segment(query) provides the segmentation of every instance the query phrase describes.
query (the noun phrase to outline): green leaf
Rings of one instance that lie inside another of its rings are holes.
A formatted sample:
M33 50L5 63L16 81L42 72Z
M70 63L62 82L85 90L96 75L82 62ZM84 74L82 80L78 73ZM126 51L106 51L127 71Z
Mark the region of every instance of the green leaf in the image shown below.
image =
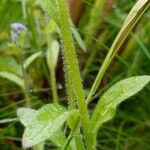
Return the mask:
M24 68L27 68L33 61L34 63L34 60L42 55L42 54L41 50L40 52L37 52L27 58L24 62Z
M141 90L150 80L150 76L135 76L137 77L133 77L126 79L125 79L117 83L105 92L103 96L100 99L95 109L91 118L92 123L94 131L98 130L99 126L103 123L113 118L114 115L118 105L122 102L128 98L132 96Z
M124 23L122 27L122 30L125 30L123 29L127 27L127 26L134 18L138 17L140 16L138 16L140 12L139 11L139 10L142 11L146 8L144 7L147 7L149 4L150 3L149 0L138 0L137 2L132 9L128 15L128 17L127 17L125 22Z
M41 142L43 143L38 144L32 148L34 149L32 150L44 150L44 148L45 142Z
M17 110L17 115L21 123L26 127L30 124L31 124L32 120L35 116L37 112L38 111L30 108L22 107ZM44 148L45 142L41 142L43 143L38 144L32 148L34 149L32 150L44 150Z
M67 123L71 130L72 129L73 129L75 124L76 124L77 121L79 117L79 112L80 111L74 110L72 111L71 111L67 121ZM77 126L76 128L78 128Z
M1 120L0 119L0 124L8 123L18 121L18 119L16 118L6 118Z
M38 111L30 108L22 107L17 110L17 115L22 124L26 127L32 123L33 118L35 118L36 114ZM61 130L62 129L58 129L52 136L50 136L49 140L56 144L58 147L63 147L61 146L65 143L66 139L65 135L64 134ZM39 147L38 144L37 146Z
M33 109L24 107L22 107L17 110L17 115L22 124L26 127L32 122L32 120L35 116L37 111ZM38 144L32 148L34 149L32 150L44 150L44 146L45 142L41 142L43 143Z
M68 117L69 116L69 112L68 112L61 106L57 104L48 104L38 110L35 116L33 116L32 120L33 121L28 124L26 129L23 135L22 143L23 147L23 148L27 148L31 147L48 139L61 127Z
M55 40L53 41L52 41L50 46L48 50L47 51L47 63L50 70L53 69L53 71L56 67L58 59L59 53L59 48L60 50L59 43Z
M80 134L76 134L74 137L74 138L76 145L76 149L79 150L86 150L83 140L83 135L79 133Z
M22 75L22 71L21 67L14 58L9 56L5 57L6 56L1 56L0 59L0 71L4 71L8 72L21 76Z
M37 111L33 109L29 108L22 107L17 110L17 115L21 123L26 127L33 122L32 121L32 120L35 116Z
M84 42L81 36L77 30L76 31L75 27L72 27L71 30L75 39L79 45L81 49L85 52L86 52L86 47Z
M57 146L61 148L62 147L66 140L66 138L64 132L60 129L59 129L49 138L50 140L51 141L57 145Z
M5 78L9 80L14 82L15 83L23 89L24 89L24 83L22 79L18 76L12 73L8 72L0 71L0 77Z
M123 25L122 26L122 27L117 36L111 48L115 50L116 51L120 48L122 43L124 42L130 32L139 20L140 18L146 10L150 5L150 1L148 0L138 0L137 2L131 10L126 19ZM115 53L114 54L115 56ZM113 58L113 55L112 56Z

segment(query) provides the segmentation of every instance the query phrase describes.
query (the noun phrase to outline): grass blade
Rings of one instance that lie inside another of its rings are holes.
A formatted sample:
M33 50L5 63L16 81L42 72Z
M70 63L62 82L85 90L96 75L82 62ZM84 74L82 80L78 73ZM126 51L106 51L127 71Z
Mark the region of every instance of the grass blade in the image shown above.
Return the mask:
M91 89L87 99L87 103L89 103L91 100L92 95L95 93L98 87L99 86L104 75L111 62L114 57L125 40L129 34L130 32L135 26L141 17L144 12L146 11L150 4L150 1L148 0L138 0L137 2L130 12L125 21L122 27L110 49L110 50L107 55L100 70L99 71L97 76Z

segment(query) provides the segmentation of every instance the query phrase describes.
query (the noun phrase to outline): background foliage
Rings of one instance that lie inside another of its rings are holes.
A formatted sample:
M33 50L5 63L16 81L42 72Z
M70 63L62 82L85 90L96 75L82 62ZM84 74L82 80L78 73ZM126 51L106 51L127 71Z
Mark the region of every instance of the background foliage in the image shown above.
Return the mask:
M23 126L18 121L16 117L16 108L27 105L24 95L24 87L20 86L22 85L22 76L21 63L23 63L30 57L31 64L26 68L27 74L28 87L32 108L38 108L54 100L52 93L51 81L55 75L50 74L52 71L56 73L57 89L59 97L59 101L62 105L67 106L64 76L61 53L59 53L58 59L51 61L54 63L55 69L47 63L47 51L50 45L48 45L47 36L58 41L61 49L61 44L60 37L56 34L55 29L48 20L48 16L44 13L43 9L32 0L21 1L19 0L1 0L0 4L0 84L0 146L5 150L10 149L14 150L21 149L21 138L23 130ZM109 49L125 18L135 3L133 0L116 0L101 1L101 8L96 4L96 0L70 0L69 3L71 17L75 26L74 28L80 33L81 37L75 36L75 41L80 68L82 75L82 79L85 89L85 93L88 93L98 71ZM105 124L99 132L98 149L109 150L113 149L120 150L124 149L147 150L149 149L150 141L150 135L148 131L150 127L149 118L150 111L149 107L150 103L149 99L150 93L150 88L148 85L143 92L131 98L133 101L123 103L119 109L115 119ZM142 18L139 23L127 39L119 51L118 55L110 66L106 75L102 82L104 88L99 88L97 93L92 97L93 101L89 106L92 111L100 96L109 87L121 79L135 75L150 75L150 51L150 39L149 35L150 31L150 11L147 11ZM25 43L21 50L17 49L12 42L10 25L15 22L19 22L27 26L27 33L25 37ZM47 141L46 147L50 149L55 149L55 145ZM4 72L9 73L16 82L12 82L12 80L7 78L7 73L4 78ZM20 57L22 53L24 57ZM82 37L83 41L80 38Z

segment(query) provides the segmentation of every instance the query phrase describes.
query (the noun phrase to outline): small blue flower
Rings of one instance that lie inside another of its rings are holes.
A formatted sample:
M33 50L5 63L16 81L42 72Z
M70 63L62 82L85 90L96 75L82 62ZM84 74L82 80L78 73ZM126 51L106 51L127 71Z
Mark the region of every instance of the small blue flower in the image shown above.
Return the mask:
M17 32L26 31L27 30L26 26L20 23L12 23L10 26L12 30Z
M27 30L26 26L20 23L13 23L10 25L11 31L11 38L13 43L17 43L19 39L19 37L22 32L26 32Z

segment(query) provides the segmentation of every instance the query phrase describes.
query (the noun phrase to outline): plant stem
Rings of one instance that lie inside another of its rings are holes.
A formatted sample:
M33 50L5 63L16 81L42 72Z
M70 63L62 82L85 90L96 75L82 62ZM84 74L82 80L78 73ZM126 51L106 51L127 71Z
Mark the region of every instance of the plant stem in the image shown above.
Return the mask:
M76 127L78 126L79 122L79 118L78 118L74 125L74 126L71 131L68 137L67 138L67 139L62 149L63 150L67 150L70 143L73 137L74 132L76 131Z
M22 7L23 17L24 21L27 17L26 8L26 2L27 4L26 0L22 1Z
M55 103L58 103L58 96L57 91L56 78L55 70L53 69L51 69L50 72L51 81L52 93L53 99Z
M65 59L63 59L64 63L64 70L65 74L66 86L66 90L68 98L69 105L69 109L72 110L76 109L75 108L75 94L73 88L73 86L70 79L69 74L69 68L65 66L68 66L66 65L67 63Z
M48 67L50 72L50 78L52 93L53 101L54 103L58 103L58 98L59 100L57 90L56 75L56 66L54 64L53 59L56 59L54 58L53 57L53 53L51 47L52 49L51 45L53 40L53 38L51 37L54 31L53 30L51 31L50 32L48 27L46 28L47 32L47 35L46 33L47 37L47 43L48 47L47 58ZM47 15L46 18L48 20ZM48 25L48 21L47 22Z
M24 82L24 88L25 86L24 91L24 92L26 103L26 105L27 107L31 107L30 94L29 90L28 81L27 73L24 67L23 63L24 59L24 55L22 51L20 55L20 60L22 71L23 78Z
M82 124L83 132L85 139L85 140L87 147L88 150L95 150L95 142L93 137L94 137L92 130L91 125L89 118L87 106L84 95L84 93L80 77L79 69L76 57L74 43L73 45L73 40L71 32L69 16L66 0L58 0L59 4L60 14L59 13L61 27L60 28L62 36L63 46L64 44L64 49L63 53L66 65L65 67L67 68L68 74L67 78L69 78L69 82L73 85L73 89L77 99L78 108L79 108L81 122Z
M69 82L69 75L66 79L67 92L69 104L69 108L70 110L74 110L75 108L75 98L72 84ZM67 73L69 71L66 71L66 75Z

